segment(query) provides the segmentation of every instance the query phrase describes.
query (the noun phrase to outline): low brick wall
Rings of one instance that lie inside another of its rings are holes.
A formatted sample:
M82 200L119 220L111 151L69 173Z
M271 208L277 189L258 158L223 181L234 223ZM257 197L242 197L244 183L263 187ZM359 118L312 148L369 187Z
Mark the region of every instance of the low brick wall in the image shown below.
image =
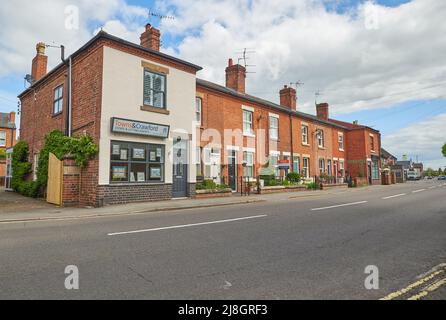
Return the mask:
M226 189L222 190L197 190L194 198L199 199L218 198L227 197L231 197L232 195L232 190L230 189Z
M169 200L172 199L172 184L150 184L146 183L144 184L126 184L106 185L98 186L98 202L97 206L101 206L115 204L122 204L136 202L143 202Z
M63 169L62 192L62 207L68 207L77 206L79 205L80 191L79 182L80 184L80 168L75 162L72 158L67 157L62 159L63 163Z
M348 184L323 184L323 189L327 190L328 189L337 189L341 188L340 189L344 188L346 189L348 188Z
M283 186L274 186L268 187L268 186L260 188L260 194L280 193L283 192L298 192L307 191L307 187L302 185L298 185L300 186L291 186L287 187Z

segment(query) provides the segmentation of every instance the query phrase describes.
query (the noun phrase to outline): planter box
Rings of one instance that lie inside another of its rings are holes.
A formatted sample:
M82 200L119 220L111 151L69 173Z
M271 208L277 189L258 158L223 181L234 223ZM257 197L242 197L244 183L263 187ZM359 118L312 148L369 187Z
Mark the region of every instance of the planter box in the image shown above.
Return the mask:
M232 190L230 189L211 189L209 190L196 190L196 193L195 198L198 199L217 198L224 197L231 197L232 195Z

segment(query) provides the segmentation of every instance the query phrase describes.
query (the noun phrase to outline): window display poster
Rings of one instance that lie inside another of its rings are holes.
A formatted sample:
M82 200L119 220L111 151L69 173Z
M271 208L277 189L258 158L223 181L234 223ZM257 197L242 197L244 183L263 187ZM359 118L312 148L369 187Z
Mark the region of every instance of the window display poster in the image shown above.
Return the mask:
M161 158L162 156L162 149L161 148L157 148L156 157Z
M145 180L145 172L138 172L137 174L137 178L138 182L144 182Z
M145 149L134 148L133 151L133 158L135 159L139 159L144 160L145 158Z
M155 152L153 151L151 151L150 154L150 161L156 161L156 157L157 157Z
M112 148L113 148L112 153L114 155L119 155L120 153L120 145L114 144Z
M127 167L123 166L114 166L112 169L113 175L113 179L126 179L127 177Z
M120 152L120 159L123 160L128 160L128 150L126 149L121 149Z
M134 172L131 172L130 175L130 182L136 182L135 177L135 176Z
M150 170L150 178L160 179L161 177L161 168L157 167L151 167Z

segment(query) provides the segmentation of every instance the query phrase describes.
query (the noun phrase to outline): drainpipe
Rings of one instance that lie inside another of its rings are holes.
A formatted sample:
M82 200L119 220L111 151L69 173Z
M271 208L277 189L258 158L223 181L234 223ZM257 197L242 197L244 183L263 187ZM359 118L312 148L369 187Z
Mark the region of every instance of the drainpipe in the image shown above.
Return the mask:
M292 116L291 112L289 116L290 122L290 133L291 141L290 139L291 146L290 150L291 154L290 159L290 163L291 169L290 167L290 172L294 172L294 161L293 136L293 127L292 120Z
M67 100L66 124L66 130L65 132L66 136L71 137L72 133L71 131L72 121L71 109L72 97L71 89L72 87L72 59L71 55L68 59L65 59L65 48L62 44L61 49L61 58L63 63L68 67L67 92L68 99Z

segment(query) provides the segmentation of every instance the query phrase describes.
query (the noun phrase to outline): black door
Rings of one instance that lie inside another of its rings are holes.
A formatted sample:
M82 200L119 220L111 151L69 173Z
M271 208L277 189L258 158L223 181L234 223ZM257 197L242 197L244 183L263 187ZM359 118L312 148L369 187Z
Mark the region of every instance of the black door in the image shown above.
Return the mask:
M174 142L173 153L173 187L172 194L173 198L181 198L187 196L187 174L188 170L187 159L187 141L181 140Z
M368 162L368 177L369 183L371 186L372 182L372 167L371 162Z
M236 191L237 189L237 176L236 151L230 151L230 153L228 157L228 180L229 186L232 190Z

